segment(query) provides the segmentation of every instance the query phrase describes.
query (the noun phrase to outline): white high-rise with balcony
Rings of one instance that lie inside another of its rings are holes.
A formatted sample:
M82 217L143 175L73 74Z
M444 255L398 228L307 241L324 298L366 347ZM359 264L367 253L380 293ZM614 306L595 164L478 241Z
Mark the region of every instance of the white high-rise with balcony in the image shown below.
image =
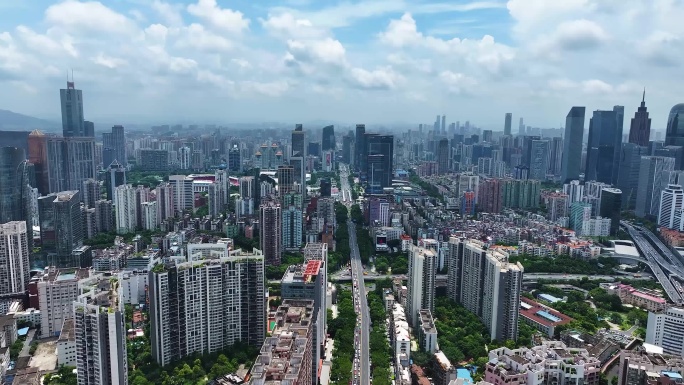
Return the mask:
M670 184L666 189L661 192L660 205L658 213L658 225L664 227L681 231L682 225L681 216L682 218L682 210L684 207L684 191L681 186Z
M27 236L26 221L13 221L0 225L0 294L20 293L25 291L29 280L29 254Z
M437 252L423 247L415 246L411 246L409 253L409 272L408 289L406 303L407 317L408 321L412 327L418 327L420 318L419 311L425 309L434 311L435 286L435 278L437 266Z

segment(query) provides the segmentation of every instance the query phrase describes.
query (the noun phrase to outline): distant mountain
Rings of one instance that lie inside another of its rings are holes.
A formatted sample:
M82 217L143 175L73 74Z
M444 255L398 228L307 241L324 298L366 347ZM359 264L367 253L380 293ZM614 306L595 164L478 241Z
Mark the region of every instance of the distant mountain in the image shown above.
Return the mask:
M28 130L39 129L49 131L58 129L61 125L60 123L49 121L5 110L0 109L0 130Z

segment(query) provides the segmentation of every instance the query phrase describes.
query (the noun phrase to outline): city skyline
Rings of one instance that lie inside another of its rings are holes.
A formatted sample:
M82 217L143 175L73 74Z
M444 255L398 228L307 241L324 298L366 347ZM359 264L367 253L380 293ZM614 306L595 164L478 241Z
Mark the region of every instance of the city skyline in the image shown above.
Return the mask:
M671 85L681 50L672 49L682 31L676 20L682 11L674 6L639 1L621 7L587 0L561 3L546 1L413 2L395 1L350 2L332 5L303 1L252 4L242 0L218 5L212 0L185 1L181 3L153 2L84 3L71 0L52 4L0 2L0 8L7 17L0 24L0 80L11 92L0 98L0 108L57 121L60 111L53 101L55 89L63 86L67 71L73 70L76 87L84 91L84 119L95 122L98 131L105 122L136 123L169 121L226 122L349 120L373 123L428 122L432 113L446 114L451 121L469 120L486 129L503 130L506 111L536 127L560 127L570 106L586 106L589 112L623 104L628 111L637 109L644 86L649 92L647 103L655 132L665 129L669 109L680 101ZM633 28L632 19L640 18L639 28Z

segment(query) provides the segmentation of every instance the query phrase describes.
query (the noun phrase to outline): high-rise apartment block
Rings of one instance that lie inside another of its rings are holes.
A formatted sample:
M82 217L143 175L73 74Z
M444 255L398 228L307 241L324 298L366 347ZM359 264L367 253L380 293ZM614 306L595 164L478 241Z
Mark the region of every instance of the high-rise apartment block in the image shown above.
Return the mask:
M661 347L664 353L684 357L684 308L671 307L657 313L649 312L645 342Z
M314 339L312 359L312 376L317 380L320 363L324 353L326 336L327 280L326 266L327 260L327 243L310 243L305 246L304 254L306 259L305 264L289 266L281 281L281 295L284 300L293 299L307 299L313 301L312 321L314 328Z
M175 204L174 195L174 191L173 186L168 181L157 186L155 190L156 199L157 217L157 222L160 223L164 222L166 219L174 217L175 213L174 204Z
M266 328L266 308L264 282L264 257L258 249L250 253L223 248L225 255L217 258L193 260L188 262L172 262L166 265L156 265L149 274L149 291L152 355L156 362L163 366L196 353L203 354L219 351L239 341L255 346L261 346Z
M12 221L0 225L0 294L11 294L22 293L26 290L29 280L29 252L27 234L27 227L25 221Z
M665 227L671 229L680 230L682 227L682 210L684 207L684 191L680 185L669 185L666 189L661 192L660 206L657 220L658 226Z
M303 230L302 194L292 192L282 196L282 233L283 237L282 242L282 247L286 250L298 250L302 247Z
M91 282L90 288L84 288L83 293L73 303L75 339L78 383L86 385L128 385L128 365L126 341L126 330L123 297L119 278L102 277Z
M508 254L498 250L488 250L485 244L476 240L469 240L451 237L449 241L449 265L447 291L450 299L461 304L468 310L480 318L489 332L492 340L504 341L517 339L520 301L520 292L523 276L523 268L520 263L514 264L508 262Z
M409 273L408 288L406 304L407 316L409 324L415 328L419 327L419 323L420 311L424 309L434 311L435 286L435 277L437 269L438 259L438 254L436 251L421 247L412 245L409 250Z
M263 202L259 209L260 228L259 233L260 243L266 263L270 265L279 265L282 257L282 208L279 202L271 200Z
M312 300L300 299L285 299L276 311L275 324L270 336L265 339L259 355L256 359L251 371L250 384L255 385L288 384L300 384L304 385L315 384L312 369L312 359L314 339L313 320L314 305Z
M137 225L136 194L135 188L129 184L116 187L115 192L115 198L114 202L116 213L116 228L118 234L125 234L135 232Z

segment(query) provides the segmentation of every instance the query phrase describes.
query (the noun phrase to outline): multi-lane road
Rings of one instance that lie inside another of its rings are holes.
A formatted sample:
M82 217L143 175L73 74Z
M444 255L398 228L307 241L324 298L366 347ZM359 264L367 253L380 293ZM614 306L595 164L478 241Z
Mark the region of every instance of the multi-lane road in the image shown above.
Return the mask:
M370 319L364 281L364 271L357 244L355 224L349 219L347 223L349 235L349 241L351 253L350 257L351 263L351 279L353 283L353 296L354 304L357 315L357 324L355 330L355 354L353 366L352 385L366 385L371 383L369 341ZM351 196L351 189L348 182L348 166L342 164L340 167L341 172L340 179L342 186L342 202L349 209L352 203Z
M676 304L680 304L684 303L684 292L681 284L675 277L684 278L684 266L679 258L674 255L658 238L647 229L640 226L635 225L622 220L621 225L626 228L638 248L647 260L650 268L672 302Z

